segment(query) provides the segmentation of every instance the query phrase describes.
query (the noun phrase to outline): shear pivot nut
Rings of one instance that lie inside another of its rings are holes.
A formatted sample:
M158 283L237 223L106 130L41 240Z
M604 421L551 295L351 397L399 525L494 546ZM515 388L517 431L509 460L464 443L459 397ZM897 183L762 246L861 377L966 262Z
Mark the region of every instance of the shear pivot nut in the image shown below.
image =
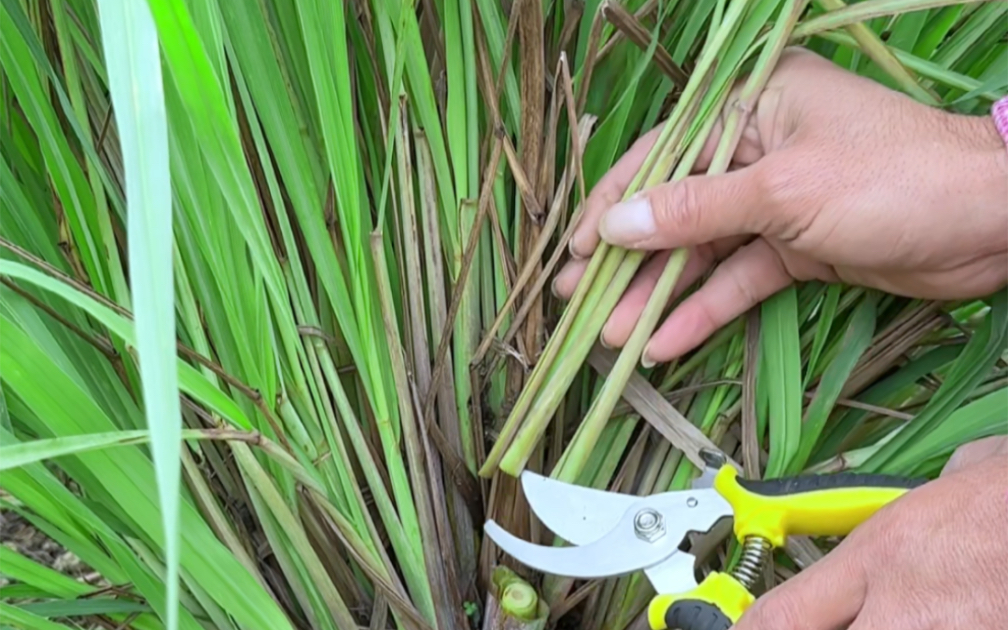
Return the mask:
M665 533L665 527L664 520L661 514L655 510L650 508L646 508L639 511L636 515L634 521L634 527L636 535L640 538L650 543L660 539Z
M721 452L708 448L700 449L699 455L707 467L718 469L725 465L727 462L727 457Z

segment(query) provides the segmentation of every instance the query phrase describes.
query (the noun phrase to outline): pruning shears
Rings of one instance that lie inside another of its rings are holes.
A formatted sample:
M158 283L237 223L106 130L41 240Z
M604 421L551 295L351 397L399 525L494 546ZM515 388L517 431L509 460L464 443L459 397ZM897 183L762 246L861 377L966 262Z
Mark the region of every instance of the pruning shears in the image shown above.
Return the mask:
M847 473L799 476L761 481L743 479L722 453L704 449L700 454L705 466L689 490L667 492L644 497L587 488L553 480L526 470L520 478L529 505L543 525L573 546L540 546L516 538L490 519L485 525L485 533L506 553L529 567L553 575L584 579L614 577L643 570L657 594L649 604L648 617L652 630L729 630L756 599L751 591L773 549L783 546L788 535L844 536L884 506L928 480L890 476ZM695 573L695 557L679 549L689 532L707 532L726 516L734 519L733 533L743 547L740 560L731 572L711 572L698 584Z

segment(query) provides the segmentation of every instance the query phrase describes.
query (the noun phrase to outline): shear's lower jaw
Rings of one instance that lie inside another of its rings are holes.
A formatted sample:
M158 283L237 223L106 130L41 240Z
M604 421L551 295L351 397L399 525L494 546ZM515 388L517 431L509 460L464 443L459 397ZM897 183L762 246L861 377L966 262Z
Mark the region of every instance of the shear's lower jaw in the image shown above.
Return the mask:
M644 571L656 592L662 594L673 593L683 593L696 588L698 584L695 575L695 568L696 558L687 552L678 551L658 565L649 568Z

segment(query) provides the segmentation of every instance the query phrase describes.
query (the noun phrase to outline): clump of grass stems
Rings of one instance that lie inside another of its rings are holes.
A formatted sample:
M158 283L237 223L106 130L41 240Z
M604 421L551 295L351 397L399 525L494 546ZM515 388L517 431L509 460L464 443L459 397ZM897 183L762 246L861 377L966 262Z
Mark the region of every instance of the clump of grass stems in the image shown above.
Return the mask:
M711 28L707 43L682 94L645 161L623 195L625 201L644 188L688 176L748 56L755 54L758 33L776 8L781 13L738 101L725 123L723 134L707 173L711 175L726 172L744 126L743 113L751 110L806 3L752 2L738 1L729 4L721 22ZM574 377L579 361L583 361L605 322L643 260L645 252L625 250L602 242L593 254L583 276L547 346L480 472L488 475L497 466L513 476L520 472ZM577 477L598 435L598 430L611 413L678 280L686 260L686 249L673 252L599 397L595 401L564 459L558 477L570 481Z

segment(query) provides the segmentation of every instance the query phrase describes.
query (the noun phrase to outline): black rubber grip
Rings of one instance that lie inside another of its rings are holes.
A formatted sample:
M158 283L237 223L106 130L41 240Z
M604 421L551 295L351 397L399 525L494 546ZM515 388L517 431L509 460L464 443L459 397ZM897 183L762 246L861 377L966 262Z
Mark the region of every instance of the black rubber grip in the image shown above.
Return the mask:
M809 492L848 488L889 488L912 489L920 486L927 482L927 478L910 478L888 475L847 473L813 474L766 480L750 480L737 478L739 485L750 492L765 496L783 496Z
M731 620L712 604L697 600L683 600L674 603L666 612L665 617L666 625L669 630L729 630L732 624Z

